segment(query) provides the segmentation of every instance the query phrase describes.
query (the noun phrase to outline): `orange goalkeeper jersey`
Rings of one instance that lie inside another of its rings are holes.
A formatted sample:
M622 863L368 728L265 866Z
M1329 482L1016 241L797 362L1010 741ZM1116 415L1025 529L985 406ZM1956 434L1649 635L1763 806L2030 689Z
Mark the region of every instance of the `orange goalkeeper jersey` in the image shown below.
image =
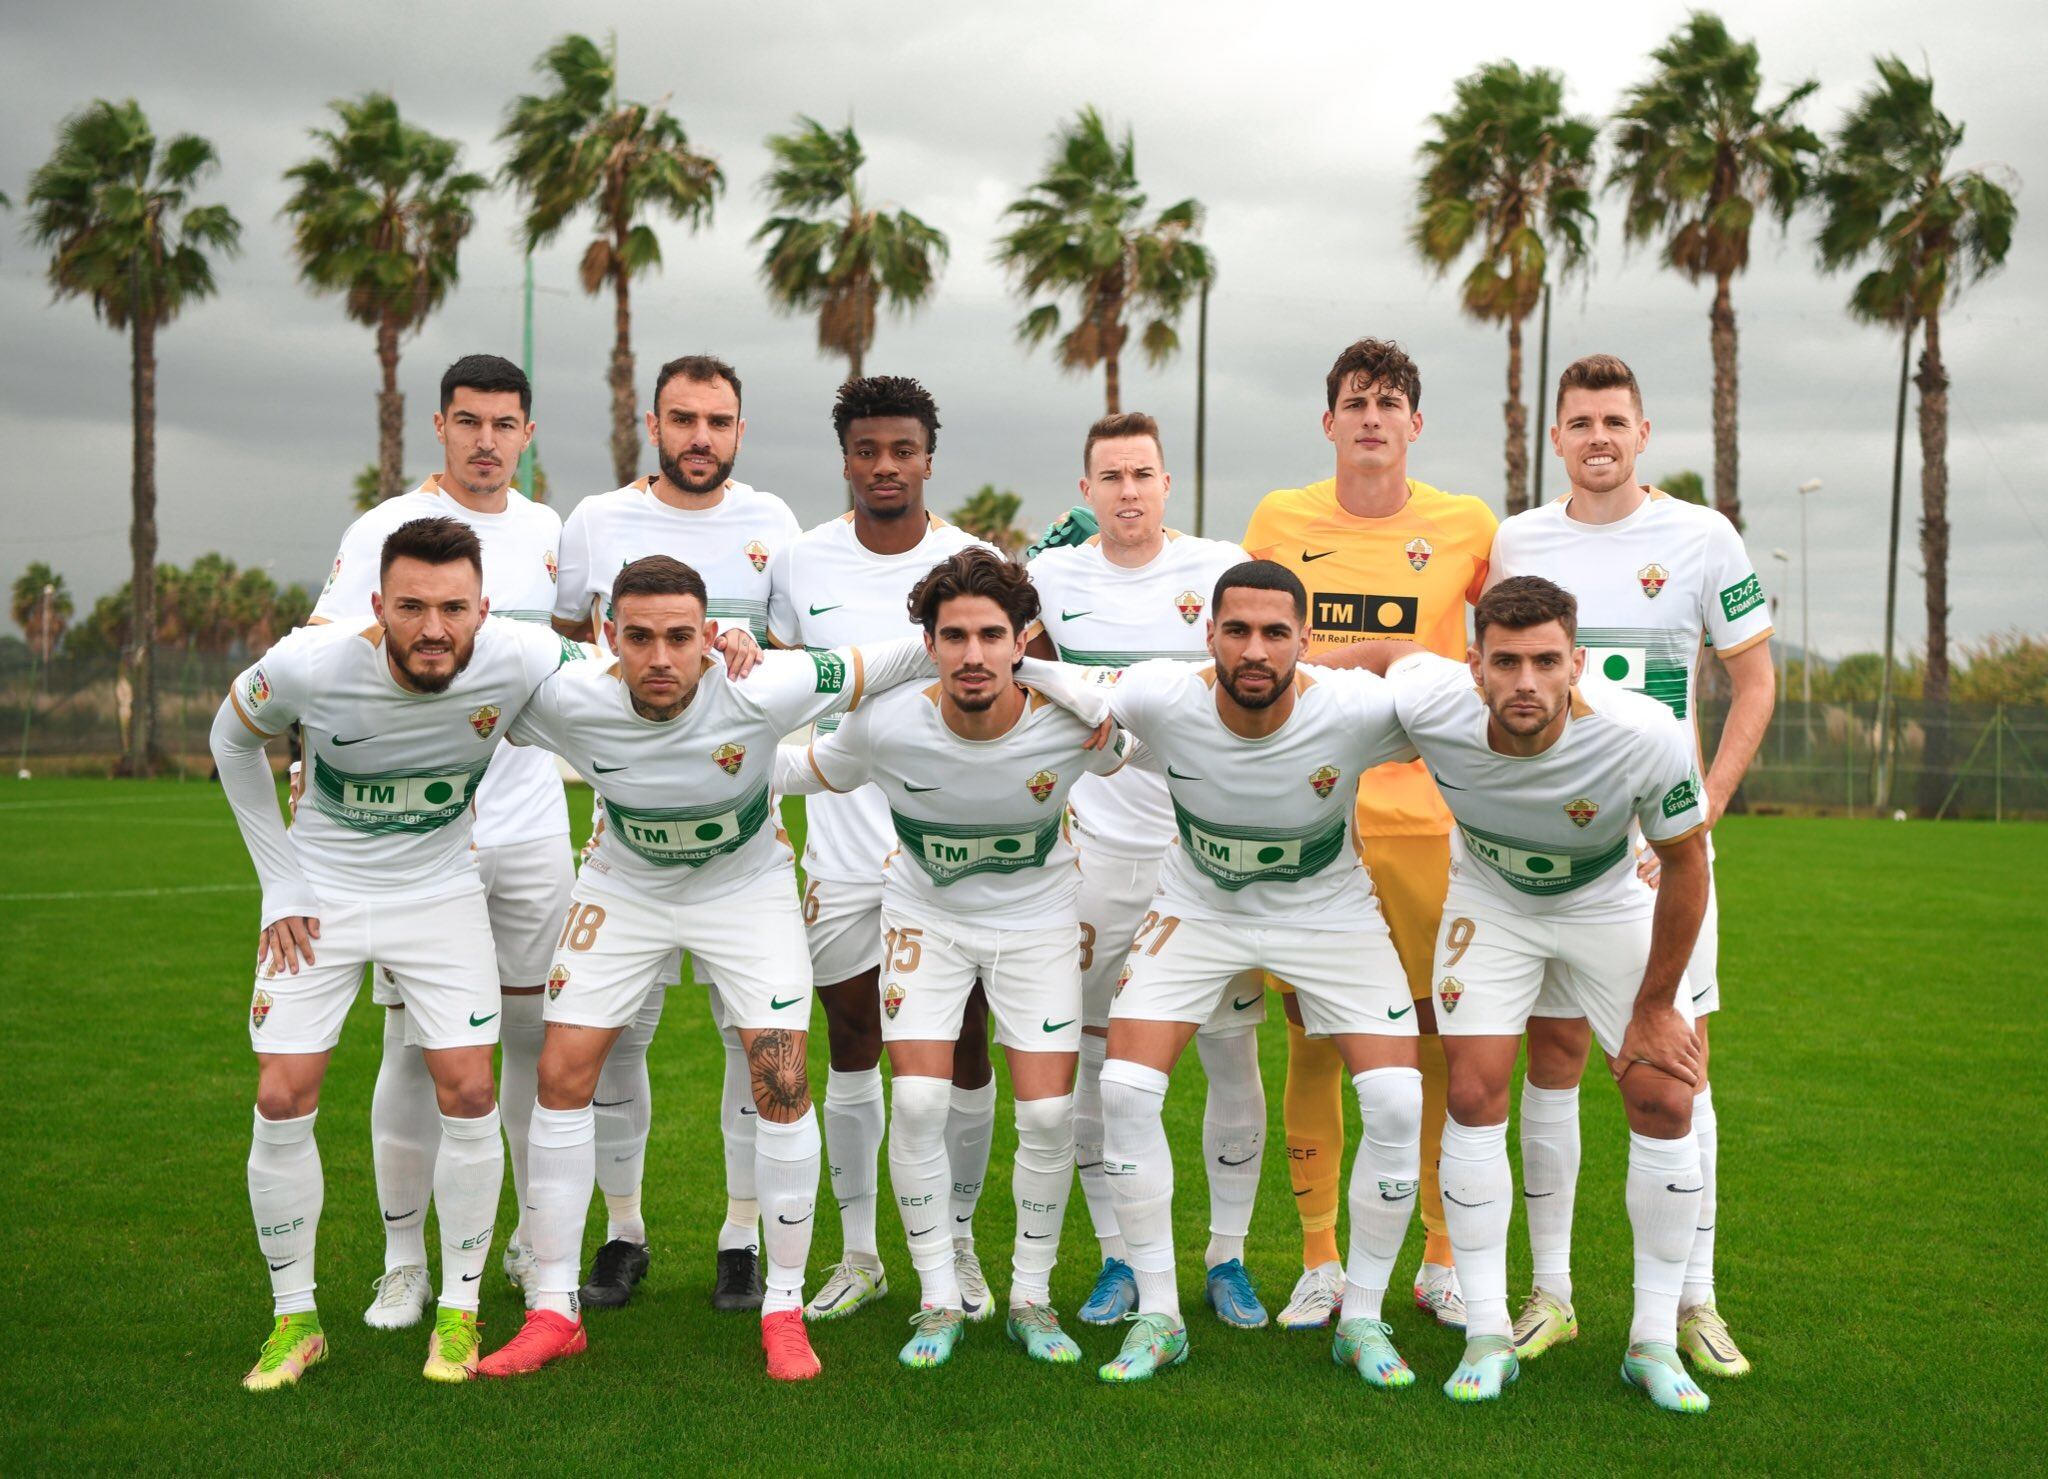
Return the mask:
M1459 660L1467 651L1466 606L1482 594L1497 519L1477 497L1447 494L1411 477L1408 501L1397 514L1381 518L1358 517L1338 505L1334 479L1269 493L1256 508L1242 542L1252 557L1275 561L1297 573L1310 598L1310 654L1365 640L1403 638ZM1365 776L1358 792L1357 821L1360 836L1442 835L1450 831L1451 817L1421 761L1382 765Z

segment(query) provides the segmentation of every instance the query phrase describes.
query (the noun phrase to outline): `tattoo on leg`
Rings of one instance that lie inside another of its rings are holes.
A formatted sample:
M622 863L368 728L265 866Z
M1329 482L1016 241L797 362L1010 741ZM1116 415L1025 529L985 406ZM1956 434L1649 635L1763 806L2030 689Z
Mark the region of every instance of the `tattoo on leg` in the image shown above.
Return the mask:
M747 1050L754 1098L758 1107L764 1114L779 1112L793 1115L799 1113L809 1100L803 1037L787 1030L771 1029L758 1033Z

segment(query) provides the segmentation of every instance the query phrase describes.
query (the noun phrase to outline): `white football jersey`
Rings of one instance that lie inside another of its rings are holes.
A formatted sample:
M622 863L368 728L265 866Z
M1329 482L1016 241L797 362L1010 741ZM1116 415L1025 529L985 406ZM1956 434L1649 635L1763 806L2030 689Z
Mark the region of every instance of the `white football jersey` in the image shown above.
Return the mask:
M821 648L890 639L921 630L908 618L907 599L914 586L936 564L962 549L985 542L929 513L925 535L913 549L897 555L878 555L859 543L851 511L802 533L774 563L768 624L769 638L779 646ZM809 875L842 882L873 882L895 843L887 802L880 791L867 786L844 795L824 793L808 798L804 865ZM818 726L829 733L836 720L829 718Z
M542 684L511 730L514 744L543 746L568 760L601 791L602 824L584 866L641 895L679 903L731 888L791 858L774 811L772 789L778 740L790 730L858 704L870 687L889 687L930 670L921 642L903 642L807 653L768 653L744 681L732 681L723 663L708 657L691 702L671 721L651 721L636 712L617 662L568 666Z
M723 625L744 624L765 646L770 592L770 564L775 554L798 536L800 525L781 497L730 481L719 504L700 510L676 509L651 492L652 474L618 490L586 498L572 510L563 529L560 582L553 614L566 622L589 616L594 600L601 606L596 641L607 652L601 622L609 617L609 594L618 571L633 561L656 553L683 561L702 576L708 593L706 617Z
M1163 550L1143 568L1124 568L1106 558L1098 534L1080 545L1047 549L1030 562L1030 572L1043 602L1040 623L1065 663L1119 669L1150 658L1207 662L1207 616L1216 581L1228 569L1250 558L1236 543L1196 538L1168 529ZM1113 778L1085 777L1074 790L1073 819L1092 844L1127 858L1158 858L1175 837L1174 817L1165 782L1156 774L1132 766Z
M1356 930L1362 913L1378 908L1353 835L1359 777L1379 763L1416 758L1396 719L1391 692L1384 680L1367 672L1297 666L1295 708L1278 731L1261 739L1244 739L1226 728L1216 707L1216 666L1152 660L1124 670L1111 692L1113 713L1145 746L1166 777L1179 845L1167 853L1160 874L1161 908L1183 917L1247 924L1283 922L1307 929Z
M1623 519L1607 524L1586 524L1568 516L1568 499L1523 512L1501 524L1493 546L1489 586L1511 576L1541 575L1570 591L1578 601L1578 644L1587 650L1587 673L1660 700L1681 720L1696 720L1696 672L1703 639L1725 656L1740 652L1773 634L1768 600L1738 532L1722 513L1651 491L1643 504ZM1696 721L1687 724L1697 746Z
M1678 840L1705 826L1704 800L1689 728L1658 702L1590 674L1573 691L1570 716L1558 741L1536 757L1500 754L1488 741L1489 713L1466 664L1423 653L1395 663L1388 676L1398 717L1455 816L1452 878L1474 880L1515 910L1530 914L1621 917L1652 912L1655 894L1636 877L1630 823L1639 821L1645 838L1658 843Z
M288 837L303 874L323 900L433 896L479 885L472 847L471 802L507 730L540 682L558 667L581 658L584 649L533 623L485 619L469 662L443 693L423 695L401 687L390 672L382 628L354 629L333 625L301 628L278 643L235 681L230 698L243 721L258 734L279 735L294 721L302 726L307 783Z
M827 788L844 792L870 780L884 798L897 846L884 871L884 906L910 915L1002 928L1044 929L1075 923L1079 872L1062 823L1067 794L1082 774L1108 774L1123 765L1126 737L1096 752L1083 748L1093 731L1087 723L1030 687L1019 721L997 740L971 741L954 733L941 713L939 685L880 698L813 741L807 762Z
M555 604L562 521L555 511L510 488L502 513L477 513L441 490L437 474L419 487L366 510L348 527L312 617L353 631L374 620L370 598L379 588L383 542L400 524L425 517L449 517L472 527L483 546L483 591L493 617L536 623L546 629ZM547 756L499 745L478 792L474 836L477 847L493 847L564 836L570 830L560 775Z

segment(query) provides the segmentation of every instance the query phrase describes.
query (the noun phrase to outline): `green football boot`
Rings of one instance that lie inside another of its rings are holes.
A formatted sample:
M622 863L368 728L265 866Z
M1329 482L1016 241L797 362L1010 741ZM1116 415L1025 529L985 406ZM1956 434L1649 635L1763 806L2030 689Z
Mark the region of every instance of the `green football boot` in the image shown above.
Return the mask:
M244 1377L242 1384L249 1391L265 1391L296 1385L304 1370L326 1358L327 1347L317 1312L307 1311L277 1317L274 1329L261 1348L258 1361Z
M1749 1374L1752 1369L1751 1363L1734 1341L1725 1321L1710 1301L1682 1313L1678 1329L1678 1346L1697 1369L1725 1378L1738 1378Z
M1645 1390L1655 1405L1666 1411L1688 1414L1703 1414L1709 1410L1710 1400L1685 1370L1675 1346L1659 1342L1640 1342L1629 1347L1621 1367L1621 1377L1627 1384Z
M1468 1339L1460 1364L1444 1385L1444 1393L1454 1401L1468 1403L1499 1399L1504 1387L1518 1378L1519 1365L1514 1348L1508 1338L1496 1336L1482 1336Z
M429 1356L422 1371L426 1379L439 1383L461 1383L474 1378L480 1358L480 1324L475 1312L442 1306L437 1311L435 1328L430 1338Z
M1519 1361L1533 1360L1554 1347L1574 1339L1579 1332L1574 1308L1543 1289L1533 1289L1513 1325L1512 1342Z
M960 1308L938 1306L922 1308L909 1319L917 1334L899 1351L899 1363L912 1368L933 1368L947 1364L966 1331L966 1317Z
M1415 1382L1414 1373L1391 1343L1391 1326L1382 1321L1360 1318L1338 1324L1331 1357L1336 1364L1353 1368L1368 1385L1387 1390L1409 1387Z
M1027 1355L1032 1359L1053 1364L1073 1364L1081 1359L1080 1347L1060 1329L1056 1310L1048 1304L1031 1304L1011 1308L1006 1324L1006 1332L1012 1340L1024 1346Z
M1171 1315L1156 1313L1131 1313L1126 1318L1132 1326L1117 1357L1099 1368L1098 1375L1103 1382L1124 1383L1148 1379L1162 1369L1184 1363L1189 1355L1185 1325Z

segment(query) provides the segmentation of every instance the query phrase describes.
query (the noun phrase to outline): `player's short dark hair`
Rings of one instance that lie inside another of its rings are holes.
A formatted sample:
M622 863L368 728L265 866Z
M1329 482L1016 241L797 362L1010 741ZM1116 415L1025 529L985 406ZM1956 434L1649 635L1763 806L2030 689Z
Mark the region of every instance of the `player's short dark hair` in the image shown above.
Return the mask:
M1135 411L1106 415L1091 425L1084 441L1084 476L1089 469L1093 446L1101 440L1145 436L1153 439L1163 458L1163 444L1158 421L1146 412Z
M975 545L961 550L934 566L915 586L907 601L910 618L929 635L935 634L943 602L966 596L985 596L1003 609L1015 632L1022 634L1040 614L1040 597L1023 564L1010 560L985 546Z
M937 433L940 425L935 402L929 392L914 378L900 376L869 376L846 380L839 389L832 413L832 420L842 452L846 449L849 425L855 420L885 417L907 417L917 420L926 430L926 454L935 453Z
M1270 560L1255 559L1234 564L1220 576L1212 593L1211 614L1212 620L1218 615L1224 593L1229 589L1242 588L1280 592L1290 596L1297 620L1306 623L1308 607L1307 593L1300 579L1286 567Z
M1406 396L1411 411L1419 410L1421 387L1418 368L1397 342L1367 337L1354 342L1339 355L1326 378L1327 409L1334 411L1339 392L1357 378L1362 377L1365 386L1381 385L1399 390Z
M410 520L400 525L387 536L381 551L380 582L397 559L408 558L437 566L466 560L482 578L482 548L477 535L470 526L452 518L437 516Z
M1577 604L1572 594L1549 580L1535 576L1519 576L1503 580L1485 593L1474 608L1475 642L1482 645L1488 628L1496 625L1515 631L1524 630L1555 621L1562 625L1568 641L1575 641Z
M1561 415L1562 401L1567 390L1576 388L1592 391L1625 387L1630 393L1638 418L1642 415L1642 399L1638 383L1632 369L1620 358L1610 354L1599 353L1581 357L1566 367L1559 377L1554 415Z
M523 415L530 417L532 402L531 382L519 366L500 356L488 354L472 354L460 358L445 371L440 385L440 409L445 415L457 389L466 388L492 393L517 392Z
M649 555L622 566L614 580L608 609L615 613L622 598L637 595L670 595L695 597L702 610L709 602L702 576L691 566L666 555Z
M652 405L658 407L662 391L670 380L680 377L699 384L710 384L722 379L731 386L737 404L742 403L741 382L733 366L721 359L707 354L679 356L663 364L657 374Z

